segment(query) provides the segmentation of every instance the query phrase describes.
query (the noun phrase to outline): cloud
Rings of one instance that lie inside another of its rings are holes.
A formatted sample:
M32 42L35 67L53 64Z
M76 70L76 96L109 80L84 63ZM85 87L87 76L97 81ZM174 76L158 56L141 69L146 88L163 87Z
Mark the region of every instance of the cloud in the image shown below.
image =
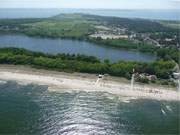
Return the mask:
M152 0L110 0L0 0L0 8L102 8L121 9L172 9L176 8L177 9L180 2L180 0L157 0L152 2Z
M174 9L180 9L180 0L171 0L172 5Z
M171 2L180 4L180 0L171 0Z

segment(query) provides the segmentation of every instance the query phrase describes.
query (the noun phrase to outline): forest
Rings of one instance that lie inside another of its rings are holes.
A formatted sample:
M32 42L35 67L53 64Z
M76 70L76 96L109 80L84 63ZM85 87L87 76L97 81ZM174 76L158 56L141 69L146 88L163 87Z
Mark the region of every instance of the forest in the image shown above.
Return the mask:
M106 60L103 62L94 57L82 55L75 55L63 54L53 55L45 54L37 52L32 52L24 49L10 48L4 48L0 49L0 64L5 64L24 65L28 65L36 68L40 68L59 71L70 72L92 73L95 74L108 74L113 76L124 77L128 79L130 79L134 68L137 73L144 73L152 75L156 75L158 78L162 83L167 82L172 83L169 81L172 76L173 70L176 64L172 61L168 60L161 60L149 63L133 62L124 61L120 61L116 63L110 63L110 61Z

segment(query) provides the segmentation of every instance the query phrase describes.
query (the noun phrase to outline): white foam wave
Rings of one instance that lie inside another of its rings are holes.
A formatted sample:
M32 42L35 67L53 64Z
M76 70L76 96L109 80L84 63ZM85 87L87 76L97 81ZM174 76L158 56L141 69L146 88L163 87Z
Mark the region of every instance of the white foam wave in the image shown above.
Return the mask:
M168 111L172 112L172 111L171 107L167 105L166 108Z
M6 81L0 80L0 84L4 84L8 82Z
M167 115L165 111L162 109L161 110L162 114L166 116Z

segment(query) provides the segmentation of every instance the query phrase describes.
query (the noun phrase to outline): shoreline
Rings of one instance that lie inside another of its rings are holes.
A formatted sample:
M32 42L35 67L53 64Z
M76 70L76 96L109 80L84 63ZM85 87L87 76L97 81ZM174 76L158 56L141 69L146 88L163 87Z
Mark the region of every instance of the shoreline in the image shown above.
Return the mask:
M130 81L120 78L108 76L102 79L98 79L97 75L90 74L74 73L68 73L53 71L38 69L31 68L26 66L2 65L0 65L0 80L7 81L15 81L20 84L28 84L47 85L50 92L75 91L97 92L105 92L121 96L124 96L136 98L151 99L159 100L176 101L180 101L180 92L176 91L174 88L149 85L144 84L144 85L135 83L133 91L131 88Z

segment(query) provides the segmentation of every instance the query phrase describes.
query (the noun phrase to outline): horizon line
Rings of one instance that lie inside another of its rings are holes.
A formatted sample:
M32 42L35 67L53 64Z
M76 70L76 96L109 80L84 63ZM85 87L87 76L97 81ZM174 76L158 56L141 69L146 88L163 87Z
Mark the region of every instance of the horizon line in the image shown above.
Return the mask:
M74 9L78 10L76 9L85 10L180 10L180 9L176 8L178 9L174 8L166 8L168 9L162 8L158 8L160 9L156 8L152 9L148 8L150 9L144 8L145 9L141 8L130 8L132 9L128 8L64 8L50 7L0 7L0 9Z

